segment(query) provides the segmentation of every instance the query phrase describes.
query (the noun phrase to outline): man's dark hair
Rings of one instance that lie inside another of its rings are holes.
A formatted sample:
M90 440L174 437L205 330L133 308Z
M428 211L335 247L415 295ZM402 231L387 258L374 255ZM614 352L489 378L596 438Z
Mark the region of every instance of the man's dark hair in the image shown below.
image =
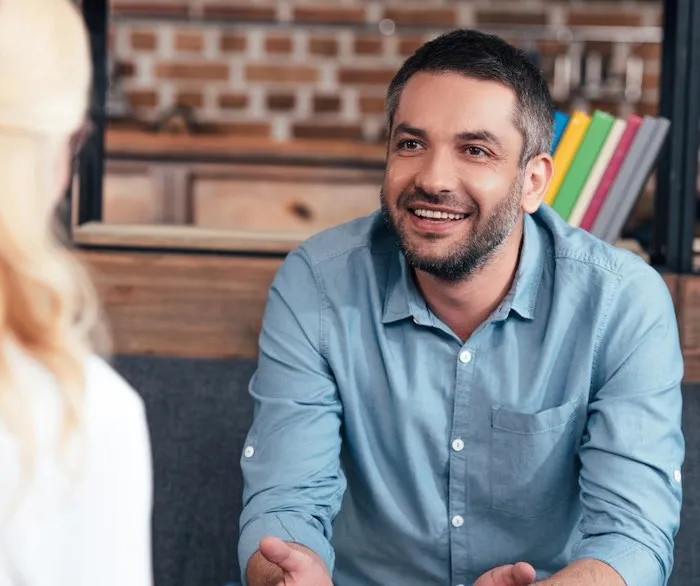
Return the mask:
M521 168L536 154L550 151L553 135L553 106L548 87L541 73L524 52L510 45L499 37L473 30L461 29L443 35L425 44L407 59L390 84L385 102L390 132L403 89L412 76L419 72L438 73L458 73L470 78L499 83L513 91L517 100L517 107L514 113L514 124L523 137L523 148L520 158Z

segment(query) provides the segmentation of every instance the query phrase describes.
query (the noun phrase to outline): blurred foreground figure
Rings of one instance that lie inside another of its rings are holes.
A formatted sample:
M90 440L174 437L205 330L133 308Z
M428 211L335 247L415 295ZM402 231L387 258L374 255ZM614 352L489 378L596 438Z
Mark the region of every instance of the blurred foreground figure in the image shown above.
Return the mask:
M52 226L55 206L65 191L70 177L71 163L85 137L91 74L88 37L80 14L68 0L0 0L0 585L5 586L145 586L151 583L150 515L151 511L151 459L144 408L139 396L93 351L98 313L92 286L71 254L57 240Z

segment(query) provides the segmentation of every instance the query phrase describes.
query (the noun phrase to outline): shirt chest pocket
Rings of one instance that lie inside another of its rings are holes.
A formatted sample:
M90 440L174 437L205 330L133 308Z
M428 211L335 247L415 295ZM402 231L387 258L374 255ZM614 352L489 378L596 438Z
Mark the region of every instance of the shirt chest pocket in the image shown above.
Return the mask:
M533 414L509 411L497 406L492 407L491 420L491 432L490 491L492 508L519 517L536 517L548 513L569 499L578 487L578 461L577 448L581 433L576 418L578 400Z

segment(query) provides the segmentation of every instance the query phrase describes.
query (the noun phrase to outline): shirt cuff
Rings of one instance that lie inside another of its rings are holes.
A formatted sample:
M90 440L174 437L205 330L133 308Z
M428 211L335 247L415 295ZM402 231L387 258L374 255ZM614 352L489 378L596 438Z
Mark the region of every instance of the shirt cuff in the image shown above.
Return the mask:
M656 555L649 549L640 543L621 535L602 535L583 539L574 553L573 560L594 559L605 563L613 568L623 579L628 586L663 586L667 583L664 577L665 573Z
M314 527L314 520L307 515L296 513L279 513L260 516L252 520L244 526L240 533L238 545L238 556L240 564L243 585L246 586L246 571L249 560L257 552L261 540L266 537L276 537L285 541L296 543L305 547L318 555L326 566L328 571L332 576L335 558L334 552L329 542L320 530Z

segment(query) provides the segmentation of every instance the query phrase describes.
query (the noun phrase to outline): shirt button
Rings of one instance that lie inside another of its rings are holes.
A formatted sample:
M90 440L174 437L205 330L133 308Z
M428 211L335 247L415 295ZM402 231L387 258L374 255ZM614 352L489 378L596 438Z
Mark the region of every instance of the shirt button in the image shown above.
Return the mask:
M459 359L462 363L467 364L472 360L472 355L470 351L468 350L463 350L459 355Z
M244 451L244 455L246 458L250 458L254 455L255 451L255 449L251 446L247 446Z
M452 449L457 452L463 451L464 447L464 443L462 439L458 438L452 442Z
M680 483L682 478L681 471L679 470L675 470L673 475L674 479L677 483Z
M453 527L457 528L461 527L464 523L464 521L463 517L459 515L455 515L452 519L451 523L452 523Z

